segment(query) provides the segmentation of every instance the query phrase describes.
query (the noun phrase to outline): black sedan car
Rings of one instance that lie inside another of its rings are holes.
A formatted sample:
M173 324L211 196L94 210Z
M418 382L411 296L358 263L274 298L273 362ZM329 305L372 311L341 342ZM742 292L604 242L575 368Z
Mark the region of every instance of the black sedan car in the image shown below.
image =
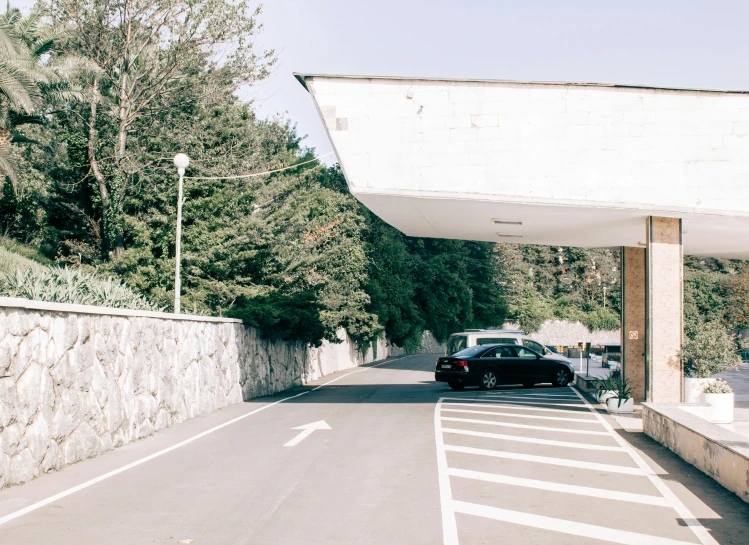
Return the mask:
M462 389L466 386L477 386L482 389L492 389L501 383L508 384L521 384L529 388L538 383L550 383L558 387L566 386L575 375L569 362L549 356L544 356L526 347L515 345L500 344L477 346L465 349L450 356L441 358L437 362L435 372L435 380L439 382L447 382L452 389Z

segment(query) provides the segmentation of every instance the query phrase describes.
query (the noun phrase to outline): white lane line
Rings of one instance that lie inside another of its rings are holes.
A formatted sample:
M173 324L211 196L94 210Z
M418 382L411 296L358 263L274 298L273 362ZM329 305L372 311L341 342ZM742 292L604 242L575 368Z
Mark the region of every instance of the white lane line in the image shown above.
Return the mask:
M635 462L645 473L648 478L663 496L670 502L671 506L677 513L684 522L693 532L703 545L719 545L717 541L712 537L708 531L691 512L676 495L662 480L645 461L635 449L617 433L613 428L581 394L575 388L570 388L582 401L611 434L614 439L622 448L626 452L630 455Z
M559 394L528 394L509 392L498 392L494 391L496 392L486 393L481 397L520 397L532 399L537 398L545 398L549 399L553 398L568 399L576 401L579 399L575 396Z
M557 413L586 415L590 413L583 411L577 411L577 412L564 409L556 409L541 407L512 406L500 401L495 401L486 399L488 400L482 400L487 403L491 403L494 405L475 403L445 403L445 405L453 406L453 405L481 407L486 408L495 408L528 411L555 412ZM468 398L441 398L448 400L456 400L463 401ZM585 407L581 405L579 408L584 409ZM595 420L594 417L588 420Z
M577 418L572 418L534 415L511 413L492 411L481 411L466 409L454 409L444 408L446 404L442 407L442 412L448 412L474 414L492 415L519 418L545 420L553 421L572 422L587 424L592 424L598 426L601 424L596 420L588 418L583 419Z
M588 450L613 451L620 452L625 450L621 447L617 446L607 446L590 444L551 440L526 437L520 436L499 434L449 428L442 428L442 432L464 435L528 443L563 447Z
M504 522L526 526L577 536L624 545L696 545L694 543L605 527L517 511L504 509L460 501L453 501L454 512L488 518Z
M472 419L442 416L442 420L446 421L472 423L479 424L499 426L523 429L557 432L571 434L576 434L604 436L609 436L608 432L603 432L588 430L583 430L546 426L539 426L498 421L478 419Z
M379 364L352 371L307 391L275 401L209 429L169 447L118 468L49 497L0 518L0 526L20 517L107 479L173 451L264 410L284 402L310 393L352 374L363 371L407 357L403 357L384 361Z
M670 508L670 503L663 497L582 486L565 484L547 481L514 477L505 475L469 470L454 468L447 469L450 476L477 480L482 481L548 491L580 495L604 499L665 507Z
M499 399L493 398L490 400L483 397L480 399L483 401L489 401L493 402L504 403L508 405L518 404L541 405L547 405L563 407L569 407L581 409L585 409L584 405L580 403L564 403L557 401L521 401L514 398L510 399L506 398Z
M444 545L459 545L456 519L453 507L452 495L448 470L447 458L444 446L443 432L440 419L440 407L442 403L442 398L440 398L435 407L434 419L437 460L441 507L443 534L443 541Z
M560 404L569 402L576 406L582 406L577 399L570 398L564 397L566 398L536 397L532 398L523 396L496 396L489 395L485 396L481 396L480 400L487 398L494 400L505 400L509 403L513 403L517 401L521 401L525 403L548 404Z
M537 463L606 472L640 476L644 476L645 472L639 468L630 467L591 462L580 461L569 459L525 454L506 451L500 451L453 445L444 445L446 451L515 460L525 461Z

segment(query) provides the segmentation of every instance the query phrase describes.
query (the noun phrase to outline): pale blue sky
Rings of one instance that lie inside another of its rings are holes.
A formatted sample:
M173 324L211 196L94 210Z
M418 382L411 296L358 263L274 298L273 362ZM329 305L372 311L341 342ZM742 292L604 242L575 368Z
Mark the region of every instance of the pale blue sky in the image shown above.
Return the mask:
M262 116L280 112L298 123L299 133L309 135L305 142L322 154L332 150L309 95L292 76L292 72L378 75L464 77L528 80L606 82L704 88L749 89L749 42L746 38L749 1L696 1L630 0L626 2L566 0L471 1L361 0L271 0L264 4L262 43L278 50L279 62L272 77L252 91Z
M308 136L305 143L323 154L332 150L308 93L294 79L291 72L373 75L464 77L528 80L604 82L724 89L749 89L749 42L746 38L749 1L631 0L626 2L571 0L462 1L372 0L268 0L261 19L265 27L258 40L263 46L276 49L279 59L271 78L242 94L255 99L260 116L282 114L297 123L300 134ZM27 0L14 5L32 4Z

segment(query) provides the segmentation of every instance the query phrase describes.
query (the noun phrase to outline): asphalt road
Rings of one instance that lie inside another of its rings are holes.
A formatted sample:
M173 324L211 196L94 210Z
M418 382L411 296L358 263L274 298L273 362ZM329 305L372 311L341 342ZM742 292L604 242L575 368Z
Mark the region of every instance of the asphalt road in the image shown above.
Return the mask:
M486 393L469 389L458 393L432 381L435 356L413 356L326 377L317 384L240 404L165 430L152 437L17 487L0 491L0 544L31 545L257 544L262 545L445 544L568 544L619 543L648 545L749 544L749 506L705 476L641 434L625 432L582 400L572 388L501 389ZM318 429L294 429L315 422Z

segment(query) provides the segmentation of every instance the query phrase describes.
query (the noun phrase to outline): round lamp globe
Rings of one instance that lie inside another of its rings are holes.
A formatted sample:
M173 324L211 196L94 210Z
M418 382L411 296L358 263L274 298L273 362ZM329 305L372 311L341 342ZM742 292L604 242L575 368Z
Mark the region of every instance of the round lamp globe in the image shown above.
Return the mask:
M189 165L190 161L189 157L183 153L178 153L174 158L174 164L177 168L180 174L183 174L185 170Z

